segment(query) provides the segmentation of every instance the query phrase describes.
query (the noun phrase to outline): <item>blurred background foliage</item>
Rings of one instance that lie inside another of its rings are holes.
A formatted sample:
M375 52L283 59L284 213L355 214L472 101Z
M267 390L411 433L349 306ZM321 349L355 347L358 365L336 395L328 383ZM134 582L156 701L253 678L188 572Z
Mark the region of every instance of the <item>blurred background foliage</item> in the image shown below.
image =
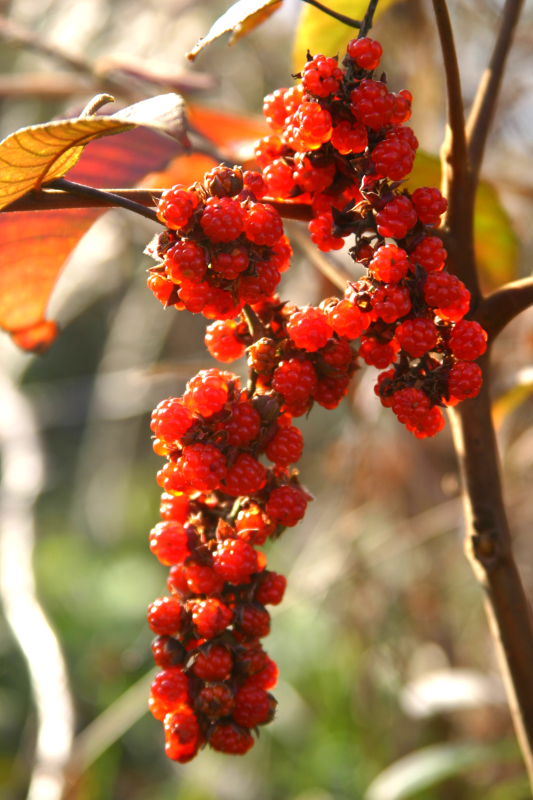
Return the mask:
M64 332L48 354L37 358L20 354L6 336L0 343L2 370L21 384L35 415L46 460L45 488L37 503L34 565L39 597L62 645L75 708L78 762L69 782L67 800L401 800L523 800L529 796L483 611L481 593L463 556L461 502L449 430L433 441L417 442L375 401L372 368L358 373L350 398L333 413L317 407L303 424L307 444L301 474L315 498L305 521L267 549L272 568L289 575L289 593L275 615L267 648L281 666L278 715L245 759L206 752L188 766L176 766L164 757L161 727L146 711L147 686L153 670L144 608L165 589L165 571L148 552L147 533L158 517L157 457L151 453L148 424L150 410L162 397L182 392L188 376L212 363L203 345L204 319L163 309L144 286L149 259L141 254L155 227L151 223L116 210L102 217L77 249L54 294L52 308ZM96 75L73 70L64 60L6 40L0 51L1 135L83 104L97 89L103 68L118 61L165 76L154 94L174 87L176 77L188 69L190 98L216 109L258 114L264 93L290 83L291 55L300 7L297 0L286 0L270 20L228 51L225 41L215 42L188 67L184 55L229 4L222 1L156 0L1 0L0 13L50 45L96 64ZM504 217L500 232L517 242L513 259L498 261L501 279L528 275L533 247L531 153L533 7L527 2L498 110L484 174L500 196ZM512 526L526 587L533 594L531 481L533 477L532 313L525 313L504 332L495 349L494 398ZM414 0L389 4L373 30L385 48L385 66L394 90L409 86L415 97L412 125L425 151L437 153L442 139L444 111L441 65L429 2ZM25 798L35 745L36 719L26 665L7 625L0 620L0 784L4 800ZM456 30L466 101L471 100L493 38L502 2L449 2ZM297 246L294 265L281 289L282 297L313 303L335 291ZM343 252L330 256L349 265Z

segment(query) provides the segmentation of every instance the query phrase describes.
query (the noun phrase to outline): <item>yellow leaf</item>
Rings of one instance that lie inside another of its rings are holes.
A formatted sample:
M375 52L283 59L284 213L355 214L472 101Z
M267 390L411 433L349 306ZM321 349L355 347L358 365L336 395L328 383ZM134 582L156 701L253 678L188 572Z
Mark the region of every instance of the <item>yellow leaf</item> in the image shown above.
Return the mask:
M329 16L313 6L305 5L301 12L293 48L293 68L295 73L300 72L306 62L306 56L308 49L313 55L322 54L329 56L342 55L349 41L358 36L358 29L349 26ZM324 0L324 5L339 13L356 20L362 20L368 7L368 0ZM374 20L384 11L399 0L382 0L378 4Z
M102 136L120 133L140 125L144 125L164 131L179 138L185 135L183 99L178 95L171 93L134 104L110 116L86 116L65 120L54 121L21 129L10 135L0 143L0 210L33 189L39 188L42 184L63 176L77 163L86 145L91 141Z
M208 45L226 33L232 32L229 43L231 44L239 38L252 30L268 18L281 7L282 0L237 0L222 16L217 19L208 32L192 49L187 55L190 60L194 60L200 51Z

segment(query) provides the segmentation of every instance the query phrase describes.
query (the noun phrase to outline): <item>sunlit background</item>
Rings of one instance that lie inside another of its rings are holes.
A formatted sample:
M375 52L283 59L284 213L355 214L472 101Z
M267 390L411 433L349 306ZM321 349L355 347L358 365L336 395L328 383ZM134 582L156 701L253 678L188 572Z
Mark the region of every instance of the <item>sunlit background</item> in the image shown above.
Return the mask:
M2 541L4 610L22 628L33 677L6 621L0 621L0 795L7 800L25 798L33 776L32 800L52 800L74 735L63 800L525 800L529 795L482 606L482 594L463 555L461 502L449 429L433 441L417 441L375 400L373 368L359 372L350 397L333 413L317 407L302 424L307 439L301 477L315 497L305 521L268 547L271 567L288 575L290 586L282 606L274 610L272 632L265 646L281 667L277 715L248 756L239 759L204 750L190 765L177 766L164 757L162 727L145 710L153 668L145 607L164 591L166 571L149 552L147 533L158 518L157 458L151 451L148 421L151 408L168 395L181 393L190 375L213 364L203 345L204 318L162 309L146 286L147 257L142 252L156 226L121 210L103 215L77 249L54 294L51 311L65 330L45 357L23 356L5 336L0 343L0 389L3 492L26 506L36 492L34 554L31 522L9 505ZM225 40L211 45L191 67L184 55L230 3L168 0L2 0L0 13L28 34L26 44L0 27L1 135L81 106L103 87L99 77L111 62L160 76L160 85L131 82L134 97L173 90L181 79L194 102L234 112L260 114L263 94L290 83L292 43L300 9L297 0L290 0L262 26L228 50ZM494 125L484 175L500 192L506 239L518 244L516 261L493 263L487 284L529 274L533 248L531 155L533 8L527 2ZM533 477L533 316L525 313L507 329L495 349L495 414L503 452L506 493L522 575L533 597L531 481ZM373 34L385 45L384 65L394 90L410 87L415 97L412 123L423 149L436 154L443 135L444 106L441 64L429 1L396 2L378 21ZM491 46L501 2L451 2L467 101L471 100ZM284 298L314 303L335 291L297 245L295 262L280 291ZM58 769L36 777L34 756L39 728L32 684L51 727L40 731L40 749ZM47 634L33 598L32 582L62 651ZM74 70L63 51L86 63ZM306 227L293 222L291 233L301 236ZM332 255L349 269L346 253Z

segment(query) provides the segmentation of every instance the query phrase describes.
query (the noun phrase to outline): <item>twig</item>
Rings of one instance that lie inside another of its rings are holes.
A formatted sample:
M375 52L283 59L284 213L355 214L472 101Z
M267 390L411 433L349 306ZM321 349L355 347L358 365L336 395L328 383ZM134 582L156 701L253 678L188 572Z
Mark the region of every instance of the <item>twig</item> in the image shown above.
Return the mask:
M453 32L445 0L432 0L437 24L445 70L447 91L447 113L448 121L445 138L441 153L442 175L442 190L448 201L448 207L443 226L453 231L450 249L450 270L456 273L466 284L472 295L472 308L475 308L481 296L475 262L474 245L474 199L466 140L461 85Z
M371 28L373 23L373 19L377 6L379 0L370 0L369 5L361 26L360 32L358 38L362 38L366 36Z
M474 317L487 331L491 340L495 338L507 324L523 311L533 304L533 276L524 279L515 281L501 287L482 300L477 309Z
M486 591L486 607L492 634L500 659L512 717L530 779L533 785L533 683L531 666L533 658L533 630L530 608L512 552L509 528L503 499L497 449L491 414L491 407L488 386L488 356L484 360L484 384L478 398L461 403L452 415L452 428L465 488L464 499L467 521L466 552L479 581Z
M0 375L0 392L2 412L0 416L0 441L3 473L0 491L1 510L0 519L0 589L6 617L16 639L27 661L38 718L38 726L35 761L31 776L27 800L60 800L65 782L64 770L70 756L74 724L72 702L69 690L66 666L56 637L36 597L32 563L34 539L33 505L42 487L44 466L41 448L32 411L27 401L5 375Z
M361 22L338 12L325 6L317 0L301 0L315 7L331 17L351 27L360 28L362 24Z
M145 206L128 198L113 193L105 190L99 189L73 182L63 178L58 178L47 185L81 197L94 198L102 201L107 205L110 200L112 205L124 208L147 218L158 223L159 221L156 213Z
M524 4L524 0L506 0L502 13L502 22L489 64L480 81L467 124L466 129L470 162L473 175L473 180L477 181L489 132L498 98L507 59L518 20Z

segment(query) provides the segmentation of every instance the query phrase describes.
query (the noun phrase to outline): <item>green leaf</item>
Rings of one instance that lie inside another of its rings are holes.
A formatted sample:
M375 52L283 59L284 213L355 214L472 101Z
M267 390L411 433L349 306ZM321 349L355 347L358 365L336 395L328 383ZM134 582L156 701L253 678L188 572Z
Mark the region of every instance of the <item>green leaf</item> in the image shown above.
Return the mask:
M208 32L192 49L187 55L190 60L194 60L200 51L208 45L225 34L231 32L229 44L233 44L238 39L252 30L268 18L281 7L282 0L237 0L222 16L217 19Z
M179 95L171 93L137 103L109 116L82 116L72 119L53 121L21 129L10 135L0 143L0 210L32 190L39 188L42 184L63 176L76 165L86 145L96 138L126 131L139 125L145 125L166 132L183 139L185 135L185 117L183 100Z
M500 202L496 189L488 181L480 181L476 200L475 219L475 247L483 289L490 290L518 277L519 242L508 214ZM438 157L427 152L419 150L415 161L414 168L405 185L411 191L420 186L439 186L441 174L440 161Z
M306 62L306 55L308 50L313 54L323 54L327 56L334 56L343 52L350 40L357 37L358 33L357 29L344 24L326 14L322 11L310 5L305 5L301 12L293 48L293 68L295 73L300 72ZM339 13L360 21L364 16L368 7L368 0L324 0L324 5ZM381 0L378 4L374 20L384 11L399 0Z

